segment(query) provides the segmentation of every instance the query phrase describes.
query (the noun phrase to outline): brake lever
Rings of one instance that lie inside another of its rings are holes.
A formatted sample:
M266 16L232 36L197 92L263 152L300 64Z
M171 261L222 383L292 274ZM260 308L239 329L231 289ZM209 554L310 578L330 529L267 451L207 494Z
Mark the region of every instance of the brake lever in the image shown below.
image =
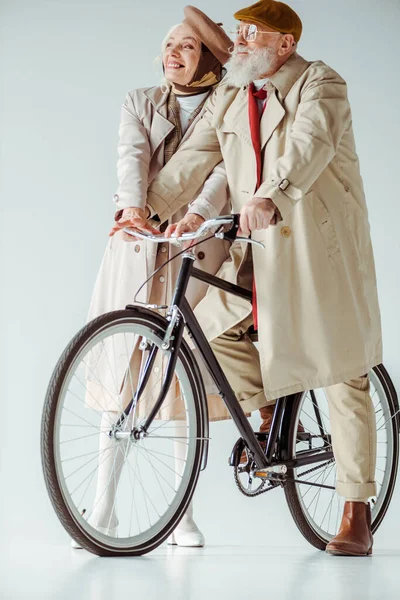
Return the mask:
M233 242L237 239L237 231L239 230L240 218L240 214L234 214L233 217L232 227L227 231L222 233L222 235L217 236L219 237L229 240Z
M232 242L237 241L244 241L250 244L256 245L264 249L265 249L265 245L261 242L254 240L250 238L240 237L236 236L239 229L240 221L240 214L236 213L233 216L233 223L231 228L226 232L219 232L214 236L221 239L226 239Z
M236 237L236 241L244 241L250 244L256 245L264 249L265 249L265 245L263 243L256 240L254 240L250 238L240 237Z
M235 237L234 240L225 236L227 235L221 232L215 234L215 237L219 239L229 239L230 241L241 241L246 242L253 245L256 245L264 249L265 249L265 245L261 242L254 240L250 238L240 237Z

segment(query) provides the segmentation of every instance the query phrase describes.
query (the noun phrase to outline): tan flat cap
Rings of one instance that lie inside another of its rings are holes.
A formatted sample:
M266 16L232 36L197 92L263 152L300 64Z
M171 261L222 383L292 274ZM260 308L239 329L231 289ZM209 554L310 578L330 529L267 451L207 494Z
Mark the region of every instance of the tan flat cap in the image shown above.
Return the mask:
M284 3L276 0L261 0L255 4L240 10L234 14L234 18L241 21L247 21L265 25L276 31L283 33L289 33L293 35L295 41L298 42L301 36L302 30L302 21L295 11L291 7Z

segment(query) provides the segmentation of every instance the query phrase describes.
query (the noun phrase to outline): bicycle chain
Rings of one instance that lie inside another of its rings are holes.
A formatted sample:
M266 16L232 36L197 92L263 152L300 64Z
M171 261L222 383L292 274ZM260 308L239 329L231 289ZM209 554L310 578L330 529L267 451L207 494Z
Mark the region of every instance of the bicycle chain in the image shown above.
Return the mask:
M317 470L334 462L336 461L334 460L336 459L332 458L330 459L324 463L321 464L308 470L298 474L298 478L308 474Z
M272 484L273 483L269 482L271 484L266 489L264 489L265 483L266 485L267 480L264 480L261 487L259 491L250 494L245 491L242 486L238 478L238 474L237 467L234 467L234 478L236 485L241 493L247 497L256 497L262 494L270 491L275 488L280 487L281 483L276 483Z
M269 481L270 485L265 490L264 487L265 483L269 480L264 480L260 490L256 492L250 494L245 491L242 486L238 478L238 468L234 466L234 478L236 485L241 493L247 497L256 497L262 494L270 491L284 485L286 481L290 481L293 479L289 478L280 482L272 483ZM333 458L323 463L299 474L298 473L298 478L308 474L324 467L334 462L336 460Z

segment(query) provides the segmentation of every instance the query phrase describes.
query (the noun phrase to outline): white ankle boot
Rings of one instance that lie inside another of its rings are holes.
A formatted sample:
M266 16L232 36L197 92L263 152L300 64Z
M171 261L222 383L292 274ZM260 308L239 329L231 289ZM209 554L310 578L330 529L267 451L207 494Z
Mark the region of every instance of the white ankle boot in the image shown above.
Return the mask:
M118 521L115 511L115 498L124 461L125 455L125 444L118 442L108 437L108 432L118 416L118 413L111 411L107 411L102 414L100 426L99 447L99 460L95 498L92 512L88 520L99 532L116 538ZM71 546L75 549L80 549L83 547L77 542L71 539ZM97 522L107 526L97 526Z
M194 528L190 530L186 530L178 526L168 539L168 545L175 545L183 547L203 547L205 544L205 540L203 535L194 522L193 523Z
M168 539L167 543L170 545L175 545L185 547L203 547L205 544L205 540L203 535L197 526L193 518L193 507L191 502L187 511L174 531Z
M117 527L113 528L110 528L98 527L97 530L100 533L111 536L112 537L116 537L117 535L117 531L118 531ZM71 539L71 547L74 549L82 549L82 547L79 542L78 542L73 539Z
M180 522L166 542L170 545L175 545L185 547L202 547L206 543L203 535L197 526L193 518L193 504L192 500ZM182 444L182 440L187 434L186 422L182 422L176 421L174 425L175 429L174 434L178 439L174 442L175 466L176 475L175 480L177 489L181 482L181 473L185 465L187 448L186 444Z

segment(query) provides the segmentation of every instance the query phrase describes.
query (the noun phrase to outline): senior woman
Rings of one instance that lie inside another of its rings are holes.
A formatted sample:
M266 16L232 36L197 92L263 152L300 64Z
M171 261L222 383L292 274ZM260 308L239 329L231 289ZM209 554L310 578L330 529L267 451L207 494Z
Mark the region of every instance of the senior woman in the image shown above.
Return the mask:
M166 82L161 86L135 90L129 93L122 108L118 150L118 172L119 186L114 198L117 210L114 224L98 276L89 312L89 319L132 303L138 287L177 250L167 244L157 244L133 239L121 230L126 226L141 225L154 233L157 222L146 206L147 189L150 182L192 132L203 111L206 100L223 76L223 64L229 59L232 43L221 27L196 8L189 6L185 8L185 20L171 30L162 44L162 62ZM123 452L112 446L115 441L103 434L100 438L101 459L98 465L96 494L89 522L104 534L117 535L118 519L115 510L115 497L124 459ZM229 211L225 170L221 163L213 170L197 198L190 205L189 212L197 230L199 215L201 221ZM158 305L168 305L173 290L180 264L179 259L170 263L145 285L138 300ZM88 381L87 404L98 410L102 408L101 430L107 431L124 403L124 397L106 401L95 381ZM195 250L197 267L215 274L228 255L227 247L218 240L210 240ZM205 541L193 518L193 508L192 503L168 542L183 546L203 546ZM218 395L208 395L210 420L226 419L230 416ZM175 436L180 438L179 403L170 402L160 411L159 418L171 420L175 423ZM193 279L188 288L187 297L192 307L205 295L206 285ZM182 468L184 444L174 442L176 468ZM188 212L186 206L170 219L170 224L177 223ZM142 361L137 347L131 360ZM122 390L121 396L131 397L132 389ZM78 548L78 544L72 541L73 547Z

